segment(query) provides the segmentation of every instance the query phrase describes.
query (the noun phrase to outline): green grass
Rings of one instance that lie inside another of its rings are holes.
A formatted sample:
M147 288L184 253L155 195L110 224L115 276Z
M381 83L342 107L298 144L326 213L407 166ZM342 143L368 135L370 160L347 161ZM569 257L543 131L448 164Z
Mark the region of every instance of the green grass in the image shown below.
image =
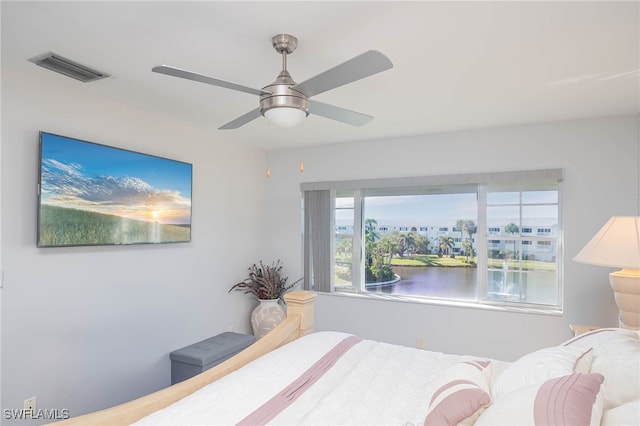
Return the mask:
M451 258L447 256L438 257L437 255L414 255L414 256L399 258L401 257L394 257L392 261L392 266L423 266L446 267L452 267L475 266L475 258L470 258L471 263L465 263L466 257L462 256Z
M549 262L536 261L522 260L522 270L554 271L556 270L555 263ZM488 264L489 268L502 268L505 261L500 259L489 259ZM508 260L506 261L508 269L518 269L519 267L517 261Z
M476 267L477 258L470 258L471 263L466 263L466 256L457 256L454 258L447 256L438 257L437 255L415 255L408 257L400 258L395 256L392 261L392 266L420 266L449 267ZM506 260L508 269L517 269L521 267L524 270L530 270L551 271L555 270L555 264L551 262L533 261L525 260L519 265L517 261ZM488 264L489 268L502 268L504 260L498 259L489 259Z
M40 247L53 246L128 244L158 242L185 242L190 240L190 227L186 226L160 224L123 218L116 216L97 213L81 210L46 205L42 205L40 212L40 234L39 243Z

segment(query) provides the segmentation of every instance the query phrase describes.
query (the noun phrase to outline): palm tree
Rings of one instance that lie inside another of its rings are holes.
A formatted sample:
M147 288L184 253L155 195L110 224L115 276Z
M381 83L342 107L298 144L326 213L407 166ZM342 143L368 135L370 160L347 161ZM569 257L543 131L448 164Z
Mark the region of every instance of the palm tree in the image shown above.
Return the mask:
M415 238L413 234L411 233L403 233L405 234L401 234L399 239L400 245L400 257L403 257L405 251L412 251L412 249L415 249Z
M386 253L388 257L388 262L391 263L393 256L394 252L397 250L397 246L396 242L391 239L386 239L382 241L381 242L382 248L385 253L386 251Z
M452 237L450 236L440 236L439 239L439 245L440 251L444 254L448 254L451 249L452 249L454 245L454 241Z
M376 242L380 237L378 233L375 228L375 225L377 225L377 221L375 219L367 218L365 221L365 258L366 266L371 267L373 264L374 259L373 259L376 249Z
M477 227L474 221L470 220L467 220L463 222L462 226L462 230L468 234L469 236L469 245L470 255L473 256L473 236L477 231ZM464 250L467 251L467 249Z
M512 223L510 223L505 226L504 230L506 233L515 234L519 232L519 228L516 224Z
M352 238L342 238L336 246L335 251L339 256L341 261L350 261L352 256Z
M467 222L467 220L462 219L458 219L455 226L455 230L461 231L460 232L460 241L462 242L464 238L463 234L465 229L465 225Z
M401 234L397 230L393 230L393 231L385 234L380 240L379 245L385 248L391 256L396 253L399 255L401 255L404 249L402 238Z
M510 223L505 226L504 231L507 233L514 235L518 233L519 233L519 228L516 224L512 223ZM513 255L515 259L516 249L516 241L514 238L513 242L514 246L513 251Z
M462 242L461 246L464 250L466 255L466 259L467 263L469 261L469 257L473 254L473 244L471 240L472 239L466 239Z
M428 254L429 252L429 239L423 236L416 232L415 234L414 232L416 253L423 254Z
M375 228L375 225L377 225L377 221L374 219L369 218L365 219L365 239L368 243L369 241L373 242L375 242L381 237L378 233Z

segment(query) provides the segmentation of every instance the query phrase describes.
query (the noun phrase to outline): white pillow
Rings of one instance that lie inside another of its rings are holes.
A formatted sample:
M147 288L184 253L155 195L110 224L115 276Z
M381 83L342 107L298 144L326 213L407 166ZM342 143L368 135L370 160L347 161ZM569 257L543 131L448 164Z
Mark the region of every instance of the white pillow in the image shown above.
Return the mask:
M548 379L570 374L575 372L582 373L588 373L590 368L592 356L591 348L586 349L575 347L557 346L543 349L527 354L509 365L496 379L492 387L492 394L494 399L498 399L509 393L526 386L540 383Z
M603 426L637 425L640 425L640 401L633 401L619 406L615 408L604 411L601 424Z
M602 374L606 378L604 394L605 402L604 409L608 410L629 402L640 400L640 335L638 331L616 328L608 328L606 329L599 329L580 335L568 341L564 345L570 347L593 348L593 359L590 371Z
M556 377L540 383L522 387L493 402L480 416L475 423L476 426L522 425L538 425L553 426L576 425L584 426L589 425L599 425L603 411L603 376L596 373L583 374L578 372L560 377Z
M433 394L430 399L428 410L424 422L425 426L432 425L442 426L471 425L480 414L491 402L489 383L491 372L491 363L487 361L467 361L455 364L447 369L435 379Z

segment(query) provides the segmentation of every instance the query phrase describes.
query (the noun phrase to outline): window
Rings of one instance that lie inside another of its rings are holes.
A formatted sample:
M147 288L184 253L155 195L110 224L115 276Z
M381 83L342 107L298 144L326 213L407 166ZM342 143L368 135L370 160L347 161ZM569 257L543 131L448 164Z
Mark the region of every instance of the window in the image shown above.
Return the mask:
M354 198L347 196L338 196L335 200L335 215L334 222L338 231L336 233L334 251L334 269L335 271L334 284L340 285L352 283L352 263L354 216ZM352 232L340 232L340 230L347 230L348 228Z
M481 304L496 304L560 310L562 305L560 198L562 170L550 170L344 182L302 183L305 201L305 287L319 291L371 294L383 293L389 297L411 297L413 301L441 299ZM423 224L418 228L405 223ZM330 225L322 225L329 218Z
M487 184L486 197L486 219L489 226L500 225L500 239L487 247L487 274L485 299L489 301L498 301L555 307L561 307L561 286L559 269L559 184L542 180L530 179L514 182ZM538 236L532 237L530 231L535 223Z

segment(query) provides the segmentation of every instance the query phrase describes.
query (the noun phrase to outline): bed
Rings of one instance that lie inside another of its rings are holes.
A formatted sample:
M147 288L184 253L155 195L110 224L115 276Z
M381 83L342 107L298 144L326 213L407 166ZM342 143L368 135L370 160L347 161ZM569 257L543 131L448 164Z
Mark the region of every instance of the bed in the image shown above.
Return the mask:
M195 425L230 424L247 425L270 424L301 425L305 424L464 425L599 425L640 425L640 334L636 331L615 328L599 329L578 336L559 345L530 353L513 362L422 350L368 340L341 332L313 332L313 292L297 291L286 295L288 312L287 319L269 334L232 359L193 378L126 404L64 421L58 424L80 424Z

